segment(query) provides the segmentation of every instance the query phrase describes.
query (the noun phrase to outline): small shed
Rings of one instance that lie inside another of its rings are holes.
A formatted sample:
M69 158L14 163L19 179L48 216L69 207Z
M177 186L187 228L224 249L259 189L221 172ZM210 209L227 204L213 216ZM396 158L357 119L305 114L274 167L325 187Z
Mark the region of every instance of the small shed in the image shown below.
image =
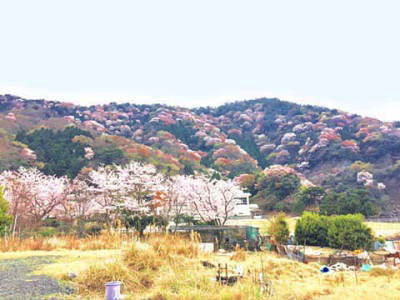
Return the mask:
M196 232L200 237L202 243L214 243L214 249L218 249L233 250L237 246L247 249L251 250L255 250L259 249L260 239L259 229L257 227L249 226L222 226L200 225L196 226L179 226L171 228L170 227L170 231L185 234L189 234L192 232Z

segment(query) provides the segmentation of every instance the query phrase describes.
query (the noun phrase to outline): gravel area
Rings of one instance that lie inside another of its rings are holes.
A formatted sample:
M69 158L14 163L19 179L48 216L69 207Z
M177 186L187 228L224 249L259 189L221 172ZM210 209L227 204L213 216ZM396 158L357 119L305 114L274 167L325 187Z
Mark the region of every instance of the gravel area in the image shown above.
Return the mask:
M0 260L0 299L9 300L27 300L46 299L46 296L54 294L71 294L74 290L61 284L56 280L50 277L43 275L32 275L31 272L41 265L52 263L56 257L48 256L37 256L35 257L31 257L19 259L12 259ZM51 299L57 299L57 297L51 297Z

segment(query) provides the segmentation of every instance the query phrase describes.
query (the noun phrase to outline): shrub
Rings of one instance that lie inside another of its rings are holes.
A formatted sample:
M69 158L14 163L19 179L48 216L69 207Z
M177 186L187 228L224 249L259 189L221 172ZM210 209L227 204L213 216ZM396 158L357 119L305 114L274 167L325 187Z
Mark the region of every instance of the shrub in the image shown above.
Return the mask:
M363 223L364 219L362 215L358 214L359 215L347 215L337 216L331 217L328 233L329 246L335 248L354 250L359 249L370 249L374 241L374 238L370 228Z
M84 231L85 235L93 236L98 235L99 235L104 228L105 227L101 224L96 222L89 222L84 225Z
M11 216L7 214L9 206L8 202L7 201L4 197L4 188L2 187L0 187L0 234L1 236L5 234L8 230L12 222L12 218Z
M268 234L272 237L272 239L279 243L286 243L288 240L290 231L287 223L285 214L280 212L277 216L273 217L267 229Z
M357 249L370 249L373 243L374 239L370 228L363 223L364 220L362 215L323 216L315 213L305 212L296 224L295 233L296 241L299 243L314 246L328 246L334 248L354 250Z
M36 233L40 236L43 237L50 237L54 236L58 234L58 230L57 229L53 227L43 226L38 229Z
M325 216L322 216L316 213L305 212L300 219L296 222L295 233L296 241L300 244L304 244L314 246L320 246L324 247L329 245L328 236L329 222L329 218Z
M133 272L126 266L120 262L116 261L100 265L91 266L81 274L77 277L77 281L78 287L80 292L102 292L104 289L104 283L112 281L121 281L124 289L133 290L141 287L140 283L135 275L135 272Z

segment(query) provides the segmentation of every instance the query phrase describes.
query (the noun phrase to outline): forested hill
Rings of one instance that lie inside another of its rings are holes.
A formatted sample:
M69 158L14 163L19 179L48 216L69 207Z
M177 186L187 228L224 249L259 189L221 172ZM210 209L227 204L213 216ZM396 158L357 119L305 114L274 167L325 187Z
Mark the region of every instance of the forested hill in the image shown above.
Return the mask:
M0 170L14 169L20 166L35 166L50 174L74 176L100 164L125 163L132 159L155 164L160 171L170 174L190 174L211 168L217 170L224 176L237 179L251 191L256 199L267 209L278 206L285 210L293 200L293 192L300 193L295 181L285 182L285 187L294 186L293 190L283 194L276 194L270 184L273 180L263 183L260 178L269 174L283 177L293 175L300 180L299 187L305 183L338 192L337 198L351 199L354 193L367 192L370 200L386 214L397 214L397 208L400 204L400 122L386 122L333 109L307 105L300 105L275 99L260 99L230 103L214 108L206 107L191 109L156 104L152 105L120 104L113 103L87 107L54 101L28 100L10 95L2 95L0 99ZM310 200L306 205L317 204ZM277 182L277 187L282 186L282 182Z

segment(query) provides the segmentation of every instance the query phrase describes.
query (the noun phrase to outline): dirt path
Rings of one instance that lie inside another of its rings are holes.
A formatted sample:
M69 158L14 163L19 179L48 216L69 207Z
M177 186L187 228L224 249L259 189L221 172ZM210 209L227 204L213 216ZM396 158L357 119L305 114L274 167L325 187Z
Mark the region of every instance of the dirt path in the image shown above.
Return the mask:
M54 257L50 256L36 256L25 258L0 260L0 299L9 300L22 300L45 299L47 295L58 294L70 294L74 291L71 288L64 286L54 279L44 275L34 275L30 274L39 266L45 264L49 264L54 261ZM58 299L55 297L51 299Z

